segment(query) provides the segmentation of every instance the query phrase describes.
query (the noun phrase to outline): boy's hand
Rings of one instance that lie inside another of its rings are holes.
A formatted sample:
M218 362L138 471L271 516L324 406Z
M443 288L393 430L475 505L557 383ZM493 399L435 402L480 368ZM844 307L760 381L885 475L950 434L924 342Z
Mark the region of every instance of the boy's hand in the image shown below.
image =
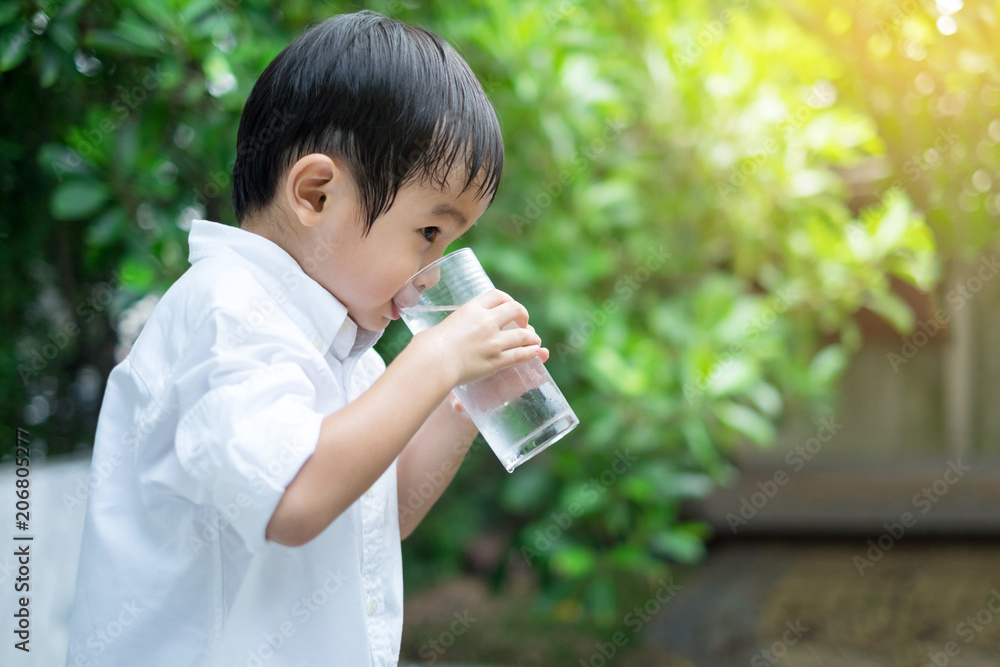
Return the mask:
M449 402L454 412L462 415L471 421L471 418L469 418L467 412L454 392L453 390L449 395ZM548 349L544 347L539 349L538 358L544 363L549 359L550 353ZM527 328L534 332L534 328L529 324Z
M504 292L494 289L473 299L460 307L442 322L414 337L413 342L423 347L422 353L437 359L449 384L453 387L483 378L505 368L521 363L541 354L540 338L528 324L528 314L525 308ZM507 329L503 328L513 322L517 326Z

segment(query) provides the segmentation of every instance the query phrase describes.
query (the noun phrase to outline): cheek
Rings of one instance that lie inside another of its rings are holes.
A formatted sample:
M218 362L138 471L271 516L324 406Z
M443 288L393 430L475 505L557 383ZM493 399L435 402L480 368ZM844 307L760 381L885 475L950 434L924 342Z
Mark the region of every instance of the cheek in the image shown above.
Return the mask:
M355 287L355 293L361 295L371 306L379 306L391 300L407 277L402 277L397 280L396 273L392 271L391 267L381 266L374 264L375 272L369 267L368 272L356 274L363 277L354 281Z
M417 273L426 266L429 262L419 261L409 262L406 266L401 266L396 275L396 285L397 289L401 287L413 277Z
M403 285L414 272L409 271L409 267L400 267L395 270L387 272L381 281L381 287L383 294L391 298L396 294Z

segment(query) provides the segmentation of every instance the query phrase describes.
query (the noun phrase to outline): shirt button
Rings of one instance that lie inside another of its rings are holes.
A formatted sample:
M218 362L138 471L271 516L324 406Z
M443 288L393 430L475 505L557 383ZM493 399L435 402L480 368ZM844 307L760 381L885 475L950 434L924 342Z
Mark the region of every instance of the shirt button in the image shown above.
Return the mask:
M377 610L377 603L376 599L372 598L371 597L369 604L369 613L371 614L375 614Z
M322 346L322 342L321 340L317 338L312 341L312 342L314 346L317 350L320 350Z
M348 322L347 319L345 319L339 329L338 333L343 333L347 330L348 326Z

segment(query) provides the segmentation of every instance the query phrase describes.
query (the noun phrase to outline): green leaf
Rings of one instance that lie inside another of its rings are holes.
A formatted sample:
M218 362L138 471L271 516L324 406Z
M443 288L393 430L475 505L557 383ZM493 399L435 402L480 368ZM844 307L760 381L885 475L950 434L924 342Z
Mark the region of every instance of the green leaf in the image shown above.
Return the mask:
M95 176L98 172L90 161L81 156L68 146L58 143L45 143L38 151L37 164L61 182L67 174L85 176Z
M51 212L54 218L61 220L76 220L85 218L97 212L110 196L110 190L106 184L95 180L74 179L65 181L54 191L50 203Z
M648 379L642 369L629 363L618 351L603 347L598 347L591 352L590 360L593 365L605 382L623 395L636 397L642 395L648 388Z
M915 323L915 316L907 303L891 292L874 291L870 293L866 305L873 311L884 318L900 333L912 331Z
M773 419L780 417L783 409L783 399L781 393L772 385L764 381L760 381L748 389L746 395L762 413Z
M58 19L74 18L84 6L88 4L88 0L72 0L61 7L55 14L53 18Z
M728 395L741 391L758 379L758 373L755 366L743 359L730 357L728 352L713 368L708 378L707 389L710 394L714 396Z
M651 501L655 497L657 489L655 485L651 479L635 476L631 476L623 480L622 492L624 496L637 502L644 503Z
M189 0L180 12L180 18L182 23L190 23L196 20L206 13L217 9L218 3L214 0Z
M141 18L132 11L126 10L116 26L111 30L111 34L136 47L137 53L144 52L150 54L158 54L164 45L161 32Z
M708 540L713 534L713 529L710 523L702 521L686 521L675 524L675 530L688 532L703 541Z
M872 246L877 255L884 255L894 248L905 233L909 225L910 219L910 207L908 199L904 197L894 196L888 204L884 214L879 221L878 226L871 239Z
M702 539L689 531L673 529L658 532L651 536L650 545L655 552L684 563L693 564L702 559L705 553L705 547Z
M828 386L843 372L848 360L846 351L841 345L833 344L824 348L817 353L810 364L808 372L811 384L815 386Z
M558 550L551 559L551 569L561 576L572 579L583 577L593 571L596 561L593 552L585 546L575 545Z
M168 10L162 0L132 0L134 6L144 18L159 27L165 29L173 28L175 24L174 14Z
M50 39L67 53L73 53L77 48L79 41L79 35L77 25L65 20L56 20L51 22L46 34L50 37Z
M687 445L693 456L705 469L713 471L719 468L720 458L719 453L713 445L711 438L705 426L696 416L692 415L684 423L682 428Z
M139 121L135 117L131 117L122 122L116 133L115 147L115 153L119 168L126 173L131 173L136 167L138 158L142 147L139 135Z
M60 69L60 55L56 50L51 48L48 44L44 44L42 50L42 55L40 65L39 81L42 88L49 88L57 80Z
M129 256L124 259L119 268L121 278L121 282L124 287L138 293L143 293L151 289L155 281L156 273L154 265L147 259L140 259L134 256Z
M18 66L28 54L33 35L27 22L22 22L18 24L13 24L4 29L0 34L0 72L8 71Z
M599 574L590 579L587 596L592 604L597 617L605 620L609 624L615 616L616 606L616 589L614 580L606 574L603 575Z
M714 410L721 422L752 440L760 446L767 446L772 445L775 437L774 428L770 421L761 416L758 412L741 404L730 402L726 402L716 406Z
M120 206L113 206L98 217L87 229L86 238L88 246L105 247L124 237L126 229L126 215L124 209Z
M715 488L712 482L705 474L693 472L683 472L671 474L662 490L667 496L682 498L698 498L707 496Z
M560 502L566 509L573 509L576 516L585 516L593 513L607 505L607 494L601 492L596 489L594 484L589 481L574 483L569 483L560 497Z
M650 560L648 551L635 545L626 543L617 546L611 549L607 556L611 561L620 567L638 570L649 564Z
M19 13L19 3L10 1L0 3L0 26L4 26L12 22Z
M84 34L81 43L99 53L105 53L123 56L132 56L144 54L146 50L137 47L108 29L91 29Z
M551 488L550 479L545 469L539 466L526 466L518 470L516 474L511 476L504 484L500 500L503 508L512 512L529 512L537 509L541 504Z

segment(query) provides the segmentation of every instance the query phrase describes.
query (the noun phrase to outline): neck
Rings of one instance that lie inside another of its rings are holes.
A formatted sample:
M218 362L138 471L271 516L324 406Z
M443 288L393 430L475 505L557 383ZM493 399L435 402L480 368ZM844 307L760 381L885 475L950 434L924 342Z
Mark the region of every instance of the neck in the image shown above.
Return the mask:
M279 212L269 210L245 217L240 226L247 231L257 234L271 241L283 249L301 265L302 263L299 252L300 241L288 223L287 218Z

